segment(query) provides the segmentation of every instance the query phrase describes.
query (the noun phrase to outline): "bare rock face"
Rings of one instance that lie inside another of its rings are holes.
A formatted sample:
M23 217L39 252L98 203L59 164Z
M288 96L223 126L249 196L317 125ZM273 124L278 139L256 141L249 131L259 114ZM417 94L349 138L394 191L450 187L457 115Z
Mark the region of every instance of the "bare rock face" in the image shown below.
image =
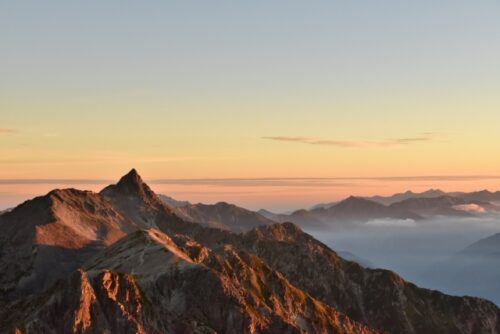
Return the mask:
M258 256L273 269L282 273L293 284L299 288L356 320L366 324L371 327L394 333L500 333L500 311L493 303L479 298L449 296L439 292L420 288L404 280L395 273L385 270L363 268L356 263L343 260L325 245L303 232L296 226L290 223L259 228L243 236L245 247Z
M144 228L157 227L158 220L171 219L169 220L183 221L173 211L169 206L162 202L160 198L156 195L137 173L133 168L129 173L122 177L116 185L111 185L103 189L100 193L103 197L110 201L122 214L135 222L140 227Z
M4 273L0 278L0 299L14 298L48 287L61 277L76 269L90 256L104 247L113 243L137 228L133 222L122 215L107 201L97 194L91 192L68 189L66 190L55 190L44 196L25 202L13 210L0 216L0 272Z
M96 332L125 333L356 333L368 334L376 332L316 300L290 284L282 275L272 270L256 257L236 250L229 245L217 251L210 250L188 238L182 237L175 240L157 230L135 232L102 252L82 270L77 271L67 280L41 296L13 304L8 311L9 316L2 330L18 330L28 333L50 333L53 329L62 333L92 333Z
M499 308L483 299L453 297L434 291L419 288L390 271L366 269L353 262L344 260L326 246L290 223L260 227L241 235L183 220L152 191L133 170L114 185L107 187L99 194L74 190L59 190L25 203L13 210L0 216L0 264L2 296L0 303L0 333L146 333L377 333L414 334L453 333L468 334L500 332Z

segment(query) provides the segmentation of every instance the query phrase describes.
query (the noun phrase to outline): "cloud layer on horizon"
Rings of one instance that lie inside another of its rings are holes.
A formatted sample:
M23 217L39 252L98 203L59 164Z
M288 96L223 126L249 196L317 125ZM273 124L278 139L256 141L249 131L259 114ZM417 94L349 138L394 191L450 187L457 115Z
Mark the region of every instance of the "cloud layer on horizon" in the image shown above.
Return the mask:
M415 182L442 181L469 181L492 180L500 180L500 175L431 175L427 176L397 176L379 177L375 176L371 177L275 177L249 178L208 178L164 179L146 179L145 182L155 185L216 186L224 186L228 187L239 186L293 186L302 187L306 186L311 187L344 187L355 186L366 181L385 182L400 182L411 181ZM109 179L16 179L0 179L0 185L33 184L109 184L117 181Z

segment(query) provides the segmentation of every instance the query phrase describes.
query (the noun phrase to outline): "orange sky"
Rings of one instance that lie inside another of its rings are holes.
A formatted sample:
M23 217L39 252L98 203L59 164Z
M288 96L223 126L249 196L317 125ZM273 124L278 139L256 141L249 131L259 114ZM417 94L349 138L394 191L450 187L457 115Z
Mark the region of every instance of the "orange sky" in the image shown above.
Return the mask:
M192 202L214 203L220 201L225 201L237 204L252 209L264 208L277 211L284 211L307 207L323 202L337 201L350 195L367 196L376 194L383 195L389 195L398 192L403 192L410 189L417 192L425 191L431 188L439 188L446 191L473 191L487 189L494 191L500 190L500 176L487 178L473 177L409 178L383 179L227 179L161 180L147 179L147 175L143 175L155 192L169 195L179 200L188 200ZM29 180L12 181L0 183L0 208L5 208L13 206L36 195L42 195L55 188L66 188L70 187L98 191L113 180L106 181L96 180L91 183L85 180L49 181L44 182Z
M85 4L57 1L51 5L36 1L0 3L0 162L0 180L25 179L116 179L134 166L149 180L161 179L294 178L380 178L435 175L443 177L423 180L337 180L323 185L299 184L260 185L153 184L156 190L184 199L208 202L225 200L251 207L288 208L341 198L351 194L386 194L398 191L438 188L453 190L500 189L497 179L472 178L449 181L449 176L500 176L500 65L500 26L498 2L444 0L408 2L394 1L356 3L330 1L313 4L301 1L278 5L267 1L231 4L215 1L209 3L161 2L145 6L132 2L119 8L88 0ZM0 206L10 205L58 185L0 184ZM97 185L76 186L97 190Z

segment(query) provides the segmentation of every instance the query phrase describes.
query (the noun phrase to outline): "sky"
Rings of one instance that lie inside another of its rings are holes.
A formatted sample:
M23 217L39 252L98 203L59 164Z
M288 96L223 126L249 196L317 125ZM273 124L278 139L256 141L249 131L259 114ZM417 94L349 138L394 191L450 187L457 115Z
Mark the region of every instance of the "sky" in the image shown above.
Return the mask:
M219 199L255 207L269 203L268 207L284 209L354 194L388 193L405 190L443 187L449 190L500 189L500 128L500 19L500 2L495 0L349 1L84 1L0 1L0 209L57 186L76 186L96 190L108 180L115 180L134 166L147 180L185 180L181 182L156 182L153 189L195 201L215 202ZM278 178L294 180L270 187L258 180ZM297 181L318 177L331 180L320 186ZM234 179L254 180L245 182L234 186ZM382 178L403 177L397 182ZM206 179L220 180L207 186Z

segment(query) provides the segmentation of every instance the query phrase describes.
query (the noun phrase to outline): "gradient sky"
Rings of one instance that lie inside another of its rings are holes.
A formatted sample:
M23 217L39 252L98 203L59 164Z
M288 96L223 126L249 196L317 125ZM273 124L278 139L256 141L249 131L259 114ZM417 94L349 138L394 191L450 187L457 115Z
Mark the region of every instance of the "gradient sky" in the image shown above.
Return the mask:
M500 175L500 2L495 0L349 1L38 1L0 1L0 179L115 179L135 166L146 179L359 177ZM444 177L428 181L381 182L383 188L371 188L364 183L348 182L349 186L324 188L283 188L273 196L259 188L227 192L221 186L187 185L163 185L159 190L209 202L217 198L252 205L265 199L277 204L286 201L309 203L350 193L383 193L430 186L453 188L496 188L499 182L480 178L457 184ZM46 189L26 184L0 184L0 207L7 202Z

